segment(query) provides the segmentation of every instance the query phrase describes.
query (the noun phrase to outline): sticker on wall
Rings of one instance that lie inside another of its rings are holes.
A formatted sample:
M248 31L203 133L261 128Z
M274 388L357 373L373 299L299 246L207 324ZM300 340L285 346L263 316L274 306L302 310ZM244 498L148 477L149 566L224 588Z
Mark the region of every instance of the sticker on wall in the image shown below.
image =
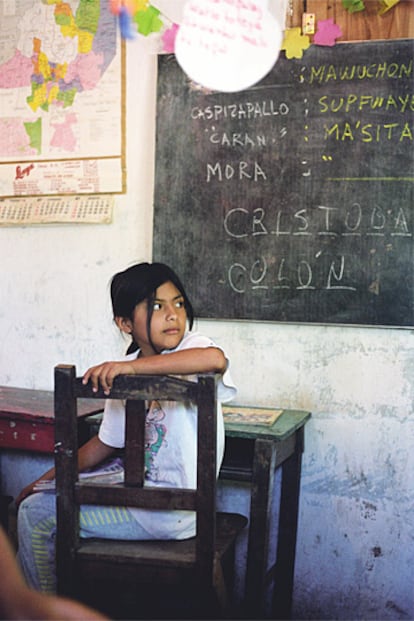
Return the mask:
M226 92L236 92L249 87L261 80L272 68L278 57L282 40L282 29L273 15L268 11L267 0L251 0L244 2L237 0L189 0L184 7L183 20L178 31L175 43L175 52L177 60L184 72L195 82L208 89Z

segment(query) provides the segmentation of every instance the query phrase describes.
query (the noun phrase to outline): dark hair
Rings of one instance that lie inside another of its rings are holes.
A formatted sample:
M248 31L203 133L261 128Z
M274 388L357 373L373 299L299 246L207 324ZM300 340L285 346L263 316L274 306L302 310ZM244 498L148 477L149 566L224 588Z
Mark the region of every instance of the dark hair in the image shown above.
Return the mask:
M192 329L194 318L194 313L192 305L177 274L168 266L162 263L148 263L144 262L130 267L114 275L112 279L110 288L113 312L114 317L120 317L132 319L136 305L146 300L148 309L147 320L147 331L149 342L153 345L151 340L150 327L156 290L161 285L169 281L173 283L183 297L190 330ZM133 340L126 353L131 353L139 348Z

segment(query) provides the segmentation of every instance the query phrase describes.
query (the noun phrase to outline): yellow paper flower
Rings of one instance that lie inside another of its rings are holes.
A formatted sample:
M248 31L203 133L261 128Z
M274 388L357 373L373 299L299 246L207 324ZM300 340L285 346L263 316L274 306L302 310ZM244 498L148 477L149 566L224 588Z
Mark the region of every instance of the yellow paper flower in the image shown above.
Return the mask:
M296 58L302 58L303 54L303 51L307 49L310 45L309 36L301 34L301 30L298 26L294 28L286 29L284 35L284 39L282 43L281 49L285 51L287 59Z

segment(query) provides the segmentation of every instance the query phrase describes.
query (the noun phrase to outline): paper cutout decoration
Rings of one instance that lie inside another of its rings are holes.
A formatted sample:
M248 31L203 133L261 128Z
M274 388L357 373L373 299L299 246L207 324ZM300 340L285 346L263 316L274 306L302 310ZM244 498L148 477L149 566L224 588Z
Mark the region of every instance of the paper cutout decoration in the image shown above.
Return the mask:
M304 51L310 46L309 36L303 34L302 36L300 27L293 28L287 29L286 28L283 42L281 46L281 50L285 50L286 58L290 59L295 58L301 59Z
M380 7L378 13L380 15L382 15L395 6L401 0L379 0L380 4Z
M134 14L133 19L137 25L137 29L140 34L147 36L151 33L157 33L162 29L163 25L163 21L159 18L160 14L160 11L151 5L148 5L145 9L139 10Z
M315 34L313 42L317 45L324 46L334 46L336 42L336 38L339 38L343 34L340 27L336 24L334 22L332 18L326 20L322 20L318 21L318 29Z
M148 0L110 0L110 11L118 17L121 36L125 39L131 39L135 37L137 32L142 35L147 36L152 33L159 33L165 25L159 10L155 7L149 4ZM168 23L168 27L172 24Z
M110 11L117 16L120 30L121 37L124 39L133 39L135 35L134 29L132 23L132 15L136 8L136 4L135 0L110 0Z
M251 0L244 2L237 0L188 0L184 7L183 18L175 42L175 52L177 60L183 70L194 82L208 89L226 92L235 92L248 88L262 79L272 68L278 57L282 40L282 30L277 21L267 8L267 0Z
M118 15L119 25L121 37L124 39L132 39L136 36L136 32L134 30L132 22L131 14L125 6L121 6Z
M342 3L345 9L352 13L364 10L365 8L364 2L361 0L342 0Z
M110 11L114 14L118 16L123 8L131 15L139 8L137 4L137 0L110 0L109 3L110 7ZM148 0L143 0L145 6L147 4Z
M175 49L175 42L179 27L178 24L172 24L171 28L166 29L161 38L163 43L162 52L167 53L174 53Z

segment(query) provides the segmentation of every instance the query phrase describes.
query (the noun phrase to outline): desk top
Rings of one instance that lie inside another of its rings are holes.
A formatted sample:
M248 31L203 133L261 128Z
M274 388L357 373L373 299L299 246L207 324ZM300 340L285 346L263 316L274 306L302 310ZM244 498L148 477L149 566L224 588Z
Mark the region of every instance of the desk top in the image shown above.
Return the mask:
M0 386L0 419L9 418L16 420L26 420L31 421L35 418L36 422L40 422L44 424L54 424L54 396L53 391L40 390L12 387ZM103 409L103 400L86 400L81 399L78 403L78 416L81 417L97 413Z
M54 425L54 396L52 391L3 386L0 386L0 419L9 418L15 419ZM283 409L283 412L272 425L250 423L246 424L225 422L226 434L232 436L251 438L259 437L281 440L304 425L311 416L310 412L298 410L291 410ZM78 415L82 417L97 414L103 410L104 400L79 399L78 404ZM247 406L239 406L242 408Z
M54 440L54 398L53 391L49 391L12 387L0 386L0 448L28 449L43 452L53 452ZM275 442L282 441L304 426L311 415L310 412L297 410L283 410L283 412L272 425L258 424L225 423L226 437L231 438L258 439L270 439ZM96 414L103 410L104 400L96 400L80 399L78 403L78 417L82 418Z
M226 437L233 437L251 439L255 439L259 438L266 439L270 439L274 441L282 441L304 425L311 416L311 413L307 411L283 409L282 413L272 425L262 424L255 424L225 423Z

